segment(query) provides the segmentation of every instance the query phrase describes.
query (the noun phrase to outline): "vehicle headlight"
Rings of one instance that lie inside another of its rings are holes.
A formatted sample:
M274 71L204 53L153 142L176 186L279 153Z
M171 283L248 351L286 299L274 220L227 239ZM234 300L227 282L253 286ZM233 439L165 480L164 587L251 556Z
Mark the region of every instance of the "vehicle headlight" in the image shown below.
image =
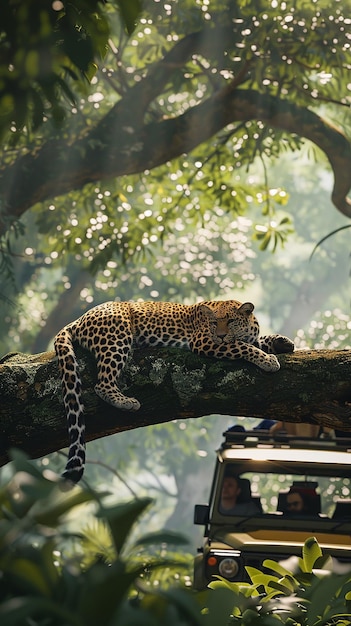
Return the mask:
M237 560L231 557L227 557L220 561L218 568L220 575L224 577L229 579L235 577L239 570L239 566Z
M213 549L207 554L206 561L206 574L210 580L215 576L219 575L229 580L233 580L239 575L242 568L241 557L241 553L239 550L227 549Z

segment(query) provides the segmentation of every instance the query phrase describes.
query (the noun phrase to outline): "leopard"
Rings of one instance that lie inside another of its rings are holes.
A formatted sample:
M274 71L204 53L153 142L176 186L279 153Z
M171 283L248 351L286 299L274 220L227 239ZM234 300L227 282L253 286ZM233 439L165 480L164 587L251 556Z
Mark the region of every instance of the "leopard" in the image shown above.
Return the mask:
M157 301L148 302L115 300L103 303L92 308L60 330L54 339L54 343L62 384L63 402L67 420L69 446L67 463L62 478L77 483L82 478L86 461L84 408L82 400L82 386L75 350L76 343L95 355L97 370L97 380L94 390L99 398L120 410L137 411L140 407L139 401L122 393L118 385L118 380L134 348L159 347L170 347L187 349L198 355L219 359L243 360L251 363L266 372L276 372L281 367L276 354L293 352L294 344L289 338L282 335L274 334L260 337L260 327L251 302L242 302L235 300L211 300L191 304Z

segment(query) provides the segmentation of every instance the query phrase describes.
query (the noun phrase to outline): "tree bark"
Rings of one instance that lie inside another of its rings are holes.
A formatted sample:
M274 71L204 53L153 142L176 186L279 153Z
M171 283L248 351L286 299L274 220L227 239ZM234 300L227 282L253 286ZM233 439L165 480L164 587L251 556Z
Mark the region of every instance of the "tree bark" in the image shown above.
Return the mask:
M345 430L351 429L351 384L350 380L351 350L330 350L298 351L289 355L278 355L282 368L276 373L267 373L244 361L215 360L197 356L185 350L163 348L136 350L121 378L121 386L126 394L138 397L142 406L137 413L129 413L118 410L100 400L93 391L96 377L95 361L89 353L77 347L76 351L82 378L88 441L122 431L158 423L213 414L220 414L277 419L289 422L317 423ZM7 354L0 362L0 466L9 460L8 451L15 447L24 450L34 459L67 446L68 441L58 368L54 352L35 355Z

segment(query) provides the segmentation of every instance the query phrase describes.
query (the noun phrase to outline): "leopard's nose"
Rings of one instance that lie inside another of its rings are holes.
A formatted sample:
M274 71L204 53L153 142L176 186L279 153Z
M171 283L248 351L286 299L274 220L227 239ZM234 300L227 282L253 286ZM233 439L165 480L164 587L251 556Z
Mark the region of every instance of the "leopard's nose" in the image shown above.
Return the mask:
M225 337L228 335L225 333L218 333L217 332L216 337L219 343L223 343L225 341Z

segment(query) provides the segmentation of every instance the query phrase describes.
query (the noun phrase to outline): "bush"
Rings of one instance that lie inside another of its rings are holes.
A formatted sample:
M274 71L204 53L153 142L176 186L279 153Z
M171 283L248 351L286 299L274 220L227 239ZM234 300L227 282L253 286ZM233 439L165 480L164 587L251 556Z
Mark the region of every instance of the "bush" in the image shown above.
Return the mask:
M351 575L330 575L325 568L326 562L315 539L311 538L306 543L298 563L298 572L293 574L276 562L268 560L264 563L270 574L248 567L251 583L230 583L223 578L211 583L206 591L197 593L185 588L184 581L177 573L189 565L184 557L166 552L164 546L177 545L186 541L181 535L165 531L149 534L131 542L130 535L136 522L151 502L148 497L117 505L106 505L106 494L76 487L68 491L63 489L63 483L53 476L46 477L20 453L15 453L13 463L16 474L0 490L0 626L140 626L204 626L277 626L281 623L291 626L345 626L351 624ZM93 522L83 531L70 530L66 515L86 503L93 503L95 508Z
M148 497L117 505L105 505L107 495L78 487L65 491L62 481L45 478L38 469L21 454L15 453L13 462L16 474L0 491L0 626L67 626L109 626L125 624L162 624L165 617L170 625L179 623L180 612L195 611L200 615L198 606L188 601L190 595L181 589L158 591L157 572L163 574L178 571L189 565L180 554L178 560L160 556L160 547L185 543L185 537L168 531L162 531L141 537L131 544L129 537L135 523L152 501ZM95 534L91 525L83 532L70 531L66 516L79 506L87 503L95 503Z
M223 618L223 624L239 624L243 626L277 626L281 623L291 626L345 626L351 624L351 575L331 575L329 569L326 569L330 557L324 557L315 537L305 541L302 557L298 559L297 573L293 574L279 563L268 559L262 565L272 573L264 573L252 567L247 567L247 571L251 579L251 583L231 583L223 579L210 583L210 588L223 594L223 602L227 600L231 611Z

